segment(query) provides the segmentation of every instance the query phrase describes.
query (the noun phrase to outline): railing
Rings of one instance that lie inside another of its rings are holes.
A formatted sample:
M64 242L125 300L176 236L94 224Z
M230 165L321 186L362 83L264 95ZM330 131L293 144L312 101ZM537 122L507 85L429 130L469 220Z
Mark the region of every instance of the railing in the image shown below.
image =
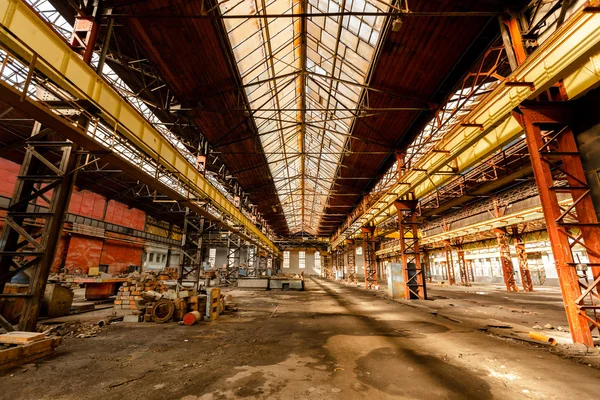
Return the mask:
M485 94L485 99L475 106L469 106L470 111L439 140L425 154L418 162L411 164L410 168L394 186L370 206L353 213L332 240L332 247L338 246L347 238L354 236L360 228L379 218L382 213L388 210L397 198L412 191L418 199L429 194L439 186L450 180L449 171L454 174L466 171L482 159L516 138L523 131L511 114L512 110L526 99L534 98L561 79L570 99L593 87L600 79L596 66L600 61L600 16L581 7L521 65L507 77L502 79L491 92Z
M0 10L3 23L0 34L2 64L0 73L3 85L19 95L21 102L31 102L43 108L120 158L136 169L135 173L156 189L175 196L174 200L186 201L199 212L222 225L226 229L233 231L273 252L278 252L276 246L241 212L204 178L200 172L192 165L139 114L87 65L28 7L19 1L0 0ZM85 116L90 122L86 130L79 122L79 116ZM92 113L85 108L91 104L96 112ZM61 102L61 108L56 108L57 102ZM34 50L28 43L38 48Z

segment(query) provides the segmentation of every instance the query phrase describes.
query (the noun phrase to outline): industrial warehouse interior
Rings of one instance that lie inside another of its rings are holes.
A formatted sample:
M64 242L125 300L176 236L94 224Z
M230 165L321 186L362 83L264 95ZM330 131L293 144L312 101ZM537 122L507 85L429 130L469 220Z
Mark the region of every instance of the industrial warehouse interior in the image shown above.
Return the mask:
M0 399L597 399L600 387L600 0L0 0Z

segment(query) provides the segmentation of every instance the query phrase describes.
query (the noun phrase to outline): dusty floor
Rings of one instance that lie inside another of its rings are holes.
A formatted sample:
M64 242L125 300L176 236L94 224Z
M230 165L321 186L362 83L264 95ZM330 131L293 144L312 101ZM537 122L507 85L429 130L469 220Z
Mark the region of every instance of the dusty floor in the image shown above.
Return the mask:
M187 327L174 324L114 324L94 338L66 340L53 356L33 365L8 371L0 376L0 399L233 399L237 398L304 399L596 399L600 390L600 371L574 359L562 359L545 347L505 338L477 330L483 320L461 314L462 302L480 310L473 314L491 312L493 318L511 317L527 325L543 311L543 300L526 297L521 301L539 304L535 315L511 311L522 306L508 301L500 309L464 289L430 289L434 301L413 302L409 305L392 302L375 293L327 281L310 280L306 292L231 291L240 310L213 322ZM552 305L547 313L559 323L560 315L553 311Z

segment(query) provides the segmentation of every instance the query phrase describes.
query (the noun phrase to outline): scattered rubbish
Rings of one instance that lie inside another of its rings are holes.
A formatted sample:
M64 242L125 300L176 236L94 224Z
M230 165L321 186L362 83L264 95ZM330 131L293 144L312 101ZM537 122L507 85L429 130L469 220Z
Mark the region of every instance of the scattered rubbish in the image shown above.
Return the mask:
M538 330L544 329L539 325L535 325L531 328Z
M44 333L47 336L60 336L66 338L87 338L94 337L107 326L105 325L99 326L98 324L90 323L83 323L80 321L69 321L64 323L50 326L42 324L38 326L38 332Z
M548 343L552 346L556 346L557 343L555 339L548 336L540 332L536 332L533 331L529 332L529 337L535 340Z
M110 316L110 317L102 319L97 322L97 324L99 327L103 327L108 325L114 322L121 321L122 321L124 317L122 316L118 316L115 314L114 314Z
M593 355L593 348L588 348L585 344L577 343L563 343L565 344L560 344L555 347L553 351L561 355L569 357L583 357L589 355Z
M552 325L550 324L545 324L544 327L544 329L554 329Z
M344 368L338 367L339 368L334 368L334 372L340 371L344 371Z

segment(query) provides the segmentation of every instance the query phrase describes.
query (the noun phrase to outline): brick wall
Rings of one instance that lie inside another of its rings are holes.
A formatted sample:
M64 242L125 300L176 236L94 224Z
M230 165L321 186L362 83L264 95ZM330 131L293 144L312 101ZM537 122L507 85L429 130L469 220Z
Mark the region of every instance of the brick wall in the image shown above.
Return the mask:
M89 268L103 264L109 264L109 273L118 273L125 270L131 265L140 265L144 243L138 239L106 232L106 238L101 238L68 232L63 232L52 267L53 271L58 271L62 268L75 272L87 273ZM146 216L144 212L113 200L109 200L98 194L86 190L80 191L75 187L68 208L69 213L88 217L144 231ZM0 196L12 197L20 167L20 165L5 159L0 158ZM3 220L6 214L5 210L0 210L0 229L4 225ZM47 205L40 201L39 205Z

